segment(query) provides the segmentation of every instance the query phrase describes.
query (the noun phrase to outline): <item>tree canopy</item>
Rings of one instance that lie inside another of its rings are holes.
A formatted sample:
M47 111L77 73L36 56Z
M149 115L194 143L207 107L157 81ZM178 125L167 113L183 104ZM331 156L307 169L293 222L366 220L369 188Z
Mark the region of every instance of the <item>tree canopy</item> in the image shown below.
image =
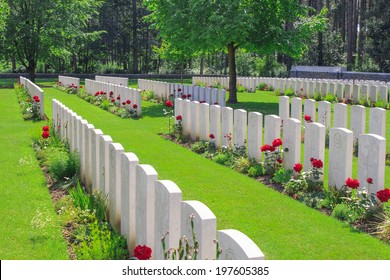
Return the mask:
M4 0L0 0L0 32L3 32L4 28L5 28L6 20L8 16L9 12L9 8L7 2Z
M154 27L158 29L163 40L167 42L171 48L183 53L190 54L205 53L223 50L227 50L229 63L229 75L230 79L229 90L229 102L233 103L237 102L235 52L239 47L249 51L257 51L263 53L267 53L276 51L287 54L293 57L300 57L307 47L306 43L313 33L320 31L324 26L326 21L323 16L325 12L309 17L309 7L300 4L299 0L223 0L147 0L146 3L151 12L150 20L154 23Z
M61 0L9 0L8 4L10 8L10 15L6 21L6 39L7 47L3 50L17 59L21 64L25 66L29 73L30 79L34 81L35 77L35 70L39 60L43 60L51 55L62 56L69 54L75 40L86 35L83 28L90 18L96 14L97 8L101 5L102 1L88 0L73 1Z

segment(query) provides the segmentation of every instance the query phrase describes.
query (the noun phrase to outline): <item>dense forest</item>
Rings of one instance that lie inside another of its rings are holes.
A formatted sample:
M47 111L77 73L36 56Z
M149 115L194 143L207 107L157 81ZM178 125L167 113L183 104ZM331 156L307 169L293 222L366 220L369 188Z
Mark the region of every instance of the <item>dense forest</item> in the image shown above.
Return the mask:
M148 20L149 11L142 0L80 1L15 0L7 1L10 9L1 40L0 72L26 72L32 62L38 72L113 73L169 73L228 74L228 61L227 50L201 53L183 60L168 54L163 42L153 23ZM293 59L287 55L275 52L271 53L251 52L241 48L236 53L236 68L239 75L285 76L292 65L342 66L354 71L363 71L390 72L390 9L389 0L299 0L300 4L312 7L308 13L312 15L319 14L321 10L327 9L325 16L327 20L325 29L312 35L307 50L300 59ZM37 43L35 52L27 51L18 40L22 38L30 47ZM32 35L24 34L27 24L31 25ZM34 42L35 36L42 36L41 42ZM291 23L285 22L285 28L289 29ZM185 21L189 14L177 20ZM47 32L49 26L53 28L52 32ZM229 0L234 3L240 0ZM65 2L78 2L72 4Z

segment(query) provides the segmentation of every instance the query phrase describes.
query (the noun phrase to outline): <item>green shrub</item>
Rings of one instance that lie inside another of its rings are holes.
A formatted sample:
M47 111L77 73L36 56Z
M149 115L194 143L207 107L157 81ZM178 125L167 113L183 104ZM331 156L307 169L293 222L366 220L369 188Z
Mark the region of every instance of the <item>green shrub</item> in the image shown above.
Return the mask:
M268 91L274 91L275 90L273 86L271 85L268 86Z
M243 86L239 84L238 86L237 84L237 92L245 92L246 90L247 89Z
M370 107L370 102L369 100L364 98L360 98L359 103L361 105L366 107Z
M390 243L390 218L388 214L384 213L383 213L376 217L379 218L379 223L377 223L376 228L376 232L375 232L378 237L379 238L384 241L388 243Z
M263 82L261 82L260 84L259 82L258 88L260 91L264 91L267 87L267 84Z
M154 100L158 99L157 95L156 94L153 90L145 90L142 92L142 96L143 100L150 101L150 100Z
M284 170L284 168L280 168L274 175L272 179L275 183L278 183L283 184L289 182L293 173L292 169Z
M331 102L332 103L336 101L336 96L331 94L327 94L325 98L325 101Z
M295 95L294 90L290 88L285 90L285 95L291 97Z
M233 165L234 170L244 174L248 173L249 168L250 170L251 164L251 163L249 159L241 156L235 159Z
M110 101L107 99L105 99L105 101L104 99L100 105L100 107L104 110L108 111L110 107Z
M212 160L217 163L223 165L227 166L231 166L233 163L234 158L232 154L228 153L219 153L213 157Z
M85 97L84 100L90 103L93 103L94 99L94 96L90 95L89 95Z
M315 192L311 193L299 193L298 198L298 200L307 206L312 208L319 209L322 207L322 203L324 198L324 193L322 192Z
M382 100L378 100L375 104L375 107L386 109L388 109L388 104L387 102Z
M69 154L67 151L60 149L51 149L51 153L48 157L46 162L50 173L56 180L62 180L65 178L71 178L79 174L80 163L78 155L74 153Z
M205 141L198 141L200 142L196 142L191 145L191 150L195 152L195 153L202 154L206 152L208 150L209 142Z
M100 192L95 191L91 194L89 194L83 190L83 189L79 182L76 187L69 189L69 195L72 199L75 207L80 208L82 210L87 210L95 216L98 221L102 222L107 221L106 212L107 214L107 196L103 196Z
M314 91L314 95L313 99L317 101L322 101L323 98L322 97L321 93L315 92Z
M356 213L345 204L341 203L343 204L339 204L333 209L332 216L341 221L346 221L344 222L352 223L358 219L359 217Z
M248 175L251 177L256 177L254 178L264 175L264 166L261 164L258 163L250 167L248 171Z
M306 180L301 176L297 179L291 178L284 186L284 192L289 195L291 196L295 194L302 193L304 193L308 191L308 184Z
M80 228L76 234L76 241L72 246L76 255L78 260L123 260L128 259L128 252L126 240L123 236L119 235L114 229L113 231L108 223L99 223L96 219L94 222Z
M274 94L277 96L280 96L281 95L281 91L279 88L274 90Z

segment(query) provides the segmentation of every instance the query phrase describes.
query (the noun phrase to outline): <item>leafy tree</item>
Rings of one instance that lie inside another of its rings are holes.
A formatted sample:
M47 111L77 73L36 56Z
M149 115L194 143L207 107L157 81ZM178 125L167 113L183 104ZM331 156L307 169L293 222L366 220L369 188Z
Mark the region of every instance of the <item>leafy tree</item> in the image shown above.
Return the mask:
M9 13L9 8L7 2L4 0L0 0L0 32L2 32L4 30L7 17Z
M166 42L173 48L185 53L194 54L225 50L227 49L229 66L230 89L228 102L237 103L236 76L236 52L239 47L249 51L259 51L266 53L278 51L294 57L300 57L306 48L305 41L310 38L312 33L320 31L324 25L323 12L316 16L308 17L308 8L300 4L300 0L184 0L144 0L151 12L150 18ZM292 28L286 28L287 23L294 23Z
M4 50L12 57L15 57L28 71L30 79L34 82L36 68L39 61L47 58L51 55L60 56L70 54L71 43L75 38L85 36L82 28L95 13L102 1L88 0L70 1L66 0L8 0L8 4L10 8L10 15L6 22L6 41L8 48Z
M378 63L380 70L386 72L390 72L390 7L388 4L388 0L377 0L371 11L369 12L367 26L368 30L367 35L369 38L369 43L367 49L368 54Z

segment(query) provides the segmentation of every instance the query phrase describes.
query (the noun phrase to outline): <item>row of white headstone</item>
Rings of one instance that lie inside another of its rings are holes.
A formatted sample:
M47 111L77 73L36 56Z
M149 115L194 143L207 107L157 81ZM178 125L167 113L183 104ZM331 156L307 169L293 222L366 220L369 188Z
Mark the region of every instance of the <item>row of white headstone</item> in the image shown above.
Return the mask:
M375 81L363 80L365 81L355 80L319 79L281 78L247 77L238 77L237 80L238 84L242 85L250 92L254 92L260 83L264 83L276 89L279 89L283 93L288 89L293 90L296 96L304 96L308 98L313 98L315 93L320 93L323 97L328 94L333 95L340 99L346 99L353 100L356 104L362 100L369 100L372 102L382 101L389 102L390 83L386 83L381 81ZM196 76L192 78L193 85L194 85L200 82L210 86L217 83L221 84L226 90L229 86L229 78L225 77L200 77Z
M80 84L80 79L78 78L66 76L58 76L58 80L62 85L66 87L73 86L79 88Z
M263 114L256 112L250 112L240 109L233 110L230 106L222 108L217 105L211 105L187 100L175 99L175 116L182 115L183 134L189 136L194 140L215 141L216 147L229 146L228 136L232 137L231 143L236 147L243 146L247 147L248 157L262 162L262 154L260 150L262 143L272 145L272 141L281 136L281 128L283 128L283 168L288 169L293 169L294 164L301 162L301 149L302 123L296 118L281 118L275 115L265 115L264 120L264 141L263 137ZM365 182L370 176L374 181L369 191L374 193L384 188L385 168L386 141L384 137L374 134L359 134L358 180ZM335 127L330 129L329 160L328 174L329 185L341 188L344 184L346 179L352 176L353 138L354 133L346 128ZM312 122L306 124L304 131L304 170L308 171L311 167L311 158L321 159L325 164L325 137L326 129L323 124ZM212 133L214 138L209 138Z
M98 81L113 84L122 86L127 87L129 86L129 82L128 78L120 77L104 76L100 76L96 75L95 78L96 81Z
M136 89L131 88L115 84L86 79L85 82L85 88L86 92L90 95L95 95L96 92L101 92L101 91L105 92L108 99L112 99L117 100L118 95L120 98L120 104L129 100L132 102L131 105L137 104L136 112L137 110L137 116L141 116L142 112L142 98L141 91ZM112 96L110 96L110 92L112 92Z
M20 76L19 80L20 84L22 84L24 88L30 96L32 98L34 97L32 96L37 96L39 99L40 100L39 105L40 115L43 120L45 118L44 105L44 93L42 89L28 79L21 76Z
M302 121L302 110L304 115L310 116L313 122L317 121L317 122L322 124L327 128L333 127L348 128L348 105L341 103L334 103L334 110L333 123L331 124L332 111L330 102L322 101L317 102L312 99L304 99L304 109L302 109L302 99L298 97L290 98L286 96L279 96L279 117L285 119L290 117ZM366 133L366 110L369 110L369 121L368 134L376 134L386 138L386 110L382 108L369 108L359 105L351 105L350 124L349 128L354 132L354 142L358 139L359 135ZM318 110L318 117L317 114L317 108Z
M226 107L226 90L222 89L207 87L192 86L190 85L164 82L151 80L139 79L138 84L139 89L144 90L150 90L154 91L158 98L162 98L163 100L167 100L171 98L181 98L185 95L188 100L194 101L205 102L211 104L217 104L222 107Z
M127 237L129 252L133 252L136 245L146 245L152 249L152 259L164 259L164 253L161 238L169 232L166 238L166 248L178 248L180 238L185 235L193 245L191 225L192 217L194 224L194 230L200 245L198 259L212 259L216 257L216 245L215 240L217 240L222 252L219 259L264 259L264 255L255 243L244 234L236 230L216 230L216 217L208 207L199 201L182 201L182 192L174 182L167 180L158 180L158 174L152 166L145 164L140 164L138 157L133 153L125 152L123 146L119 143L115 143L111 137L107 135L58 101L54 99L52 103L53 125L62 139L70 144L71 151L80 153L81 169L81 179L88 190L98 190L104 195L108 195L109 213L109 220L112 226Z

